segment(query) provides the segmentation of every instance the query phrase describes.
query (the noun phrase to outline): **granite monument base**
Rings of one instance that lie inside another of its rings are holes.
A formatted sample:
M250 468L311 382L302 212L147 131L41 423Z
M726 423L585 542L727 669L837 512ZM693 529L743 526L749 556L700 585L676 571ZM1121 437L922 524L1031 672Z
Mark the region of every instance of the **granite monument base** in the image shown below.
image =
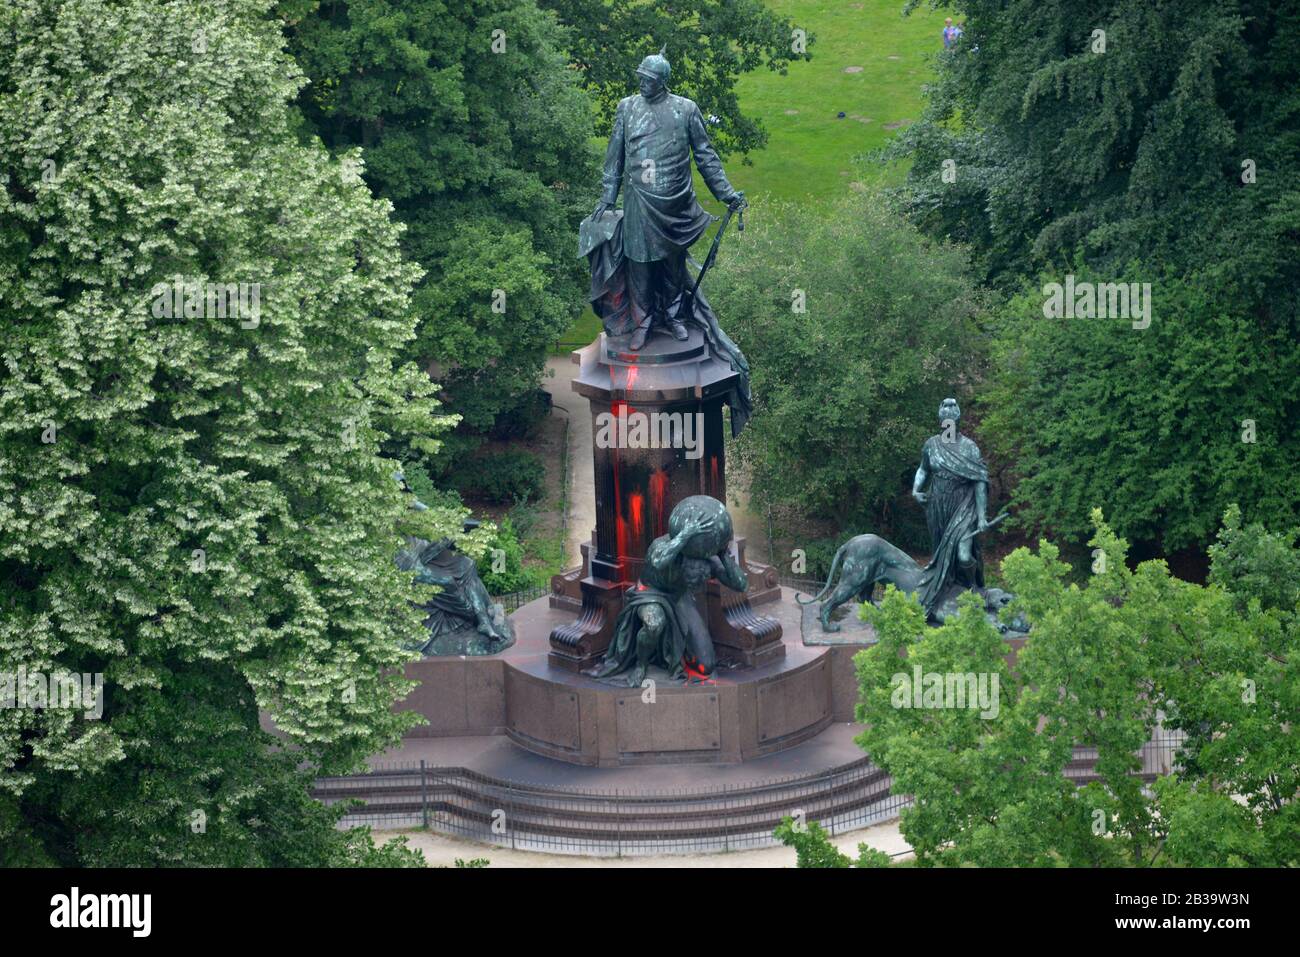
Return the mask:
M651 674L652 686L632 688L556 666L551 660L549 635L558 624L571 619L571 610L544 597L524 606L510 617L518 640L512 648L492 658L447 657L411 662L405 675L421 683L398 707L420 711L429 723L410 731L407 738L503 734L526 751L572 764L593 767L695 763L734 764L779 752L815 737L833 722L852 722L856 691L851 656L863 645L808 647L799 639L799 607L787 589L780 599L764 606L764 612L783 624L782 653L756 666L725 662L709 681L697 684L674 683L664 673Z

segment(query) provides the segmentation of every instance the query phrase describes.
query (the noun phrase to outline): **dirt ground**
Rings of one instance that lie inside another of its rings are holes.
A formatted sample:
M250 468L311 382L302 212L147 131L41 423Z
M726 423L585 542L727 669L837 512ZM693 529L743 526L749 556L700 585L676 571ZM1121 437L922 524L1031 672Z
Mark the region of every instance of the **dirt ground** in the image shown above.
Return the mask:
M581 563L580 544L589 539L595 523L595 494L592 452L593 439L591 413L587 401L572 390L571 384L579 367L566 355L547 359L548 373L554 376L544 381L544 388L552 395L555 409L553 416L567 418L568 466L568 510L563 567L568 568Z
M796 866L794 849L780 846L722 853L602 858L523 851L466 841L439 834L417 830L374 830L373 835L378 844L399 836L407 837L411 847L421 850L430 866L453 866L457 858L467 861L477 858L487 858L491 867L560 868L571 867L644 868L775 868ZM909 848L899 831L897 822L893 821L833 837L832 842L844 853L856 858L858 843L864 843L904 860L910 857Z

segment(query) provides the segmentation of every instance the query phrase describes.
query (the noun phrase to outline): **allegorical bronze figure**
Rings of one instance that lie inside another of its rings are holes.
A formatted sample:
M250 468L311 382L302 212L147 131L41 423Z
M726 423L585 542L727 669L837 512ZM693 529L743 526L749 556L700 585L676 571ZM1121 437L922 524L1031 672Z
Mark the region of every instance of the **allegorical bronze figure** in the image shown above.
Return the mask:
M593 214L582 222L579 234L579 254L588 258L591 269L591 303L609 335L634 352L644 348L649 337L659 328L681 342L689 338L691 325L701 330L712 351L739 373L740 383L731 399L733 434L738 434L750 414L749 367L741 351L724 332L698 285L716 255L721 236L733 213L743 215L745 197L730 184L707 134L705 122L697 103L668 91L671 66L662 53L645 57L637 71L640 92L619 101L604 164L601 196ZM704 265L693 279L685 266L689 250L714 220L698 203L692 181L692 160L715 198L729 207ZM623 209L614 208L621 192Z
M662 53L645 57L637 71L640 93L624 98L618 105L604 165L602 196L592 217L599 218L613 209L621 189L624 199L622 233L633 333L630 349L641 349L654 325L666 326L679 341L689 336L681 315L672 308L689 289L685 260L687 249L703 234L713 219L698 203L693 189L691 156L714 197L730 207L740 209L745 199L728 181L719 158L709 140L701 111L695 102L667 91L671 65Z
M979 449L973 440L957 431L961 413L956 398L946 398L939 407L940 433L927 439L922 448L921 459L913 480L913 497L925 506L927 524L932 540L932 555L917 597L929 612L937 606L945 589L955 582L970 590L984 587L983 567L977 535L990 527L987 515L988 474Z
M407 536L405 546L398 551L395 561L401 570L414 572L414 582L441 587L441 591L417 605L425 614L424 624L429 634L417 649L426 657L445 655L485 655L500 652L514 644L515 637L501 605L492 601L479 575L473 559L459 551L449 537L433 543L415 536ZM411 509L424 510L428 507L412 496ZM477 521L466 520L465 532L477 526ZM406 491L410 492L400 471L396 477Z
M956 596L967 589L983 595L987 614L997 623L997 613L1014 598L1006 592L985 586L978 536L1002 521L1005 512L990 522L987 517L988 475L977 443L957 430L961 412L956 400L948 397L939 406L940 433L925 440L913 483L913 496L924 505L932 544L932 559L923 567L900 549L872 533L851 538L835 554L825 587L814 598L797 598L802 605L822 600L819 619L822 631L837 632L841 627L830 619L835 609L849 600L870 601L876 583L891 584L906 593L915 595L933 623L940 624L956 611ZM1000 631L1027 631L1028 626L1020 619L1009 627L999 622Z
M716 655L709 629L696 604L695 594L713 577L730 589L744 593L748 587L748 579L728 550L732 535L732 520L722 503L708 496L696 495L681 500L669 516L669 534L656 538L647 551L639 582L627 591L612 640L602 663L592 672L599 678L630 672L626 684L639 687L652 664L666 669L672 679L703 680L716 668Z

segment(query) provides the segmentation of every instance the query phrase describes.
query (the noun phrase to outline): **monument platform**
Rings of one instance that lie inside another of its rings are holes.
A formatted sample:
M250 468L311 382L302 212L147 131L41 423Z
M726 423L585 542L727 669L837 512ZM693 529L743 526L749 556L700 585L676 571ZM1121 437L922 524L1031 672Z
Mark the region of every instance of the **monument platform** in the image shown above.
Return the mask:
M406 676L421 683L398 707L420 711L430 722L408 733L408 743L423 738L503 735L527 752L574 765L595 767L678 764L736 764L772 755L809 741L834 723L852 722L856 691L851 656L864 645L805 646L800 638L800 610L790 589L781 589L781 599L764 604L763 613L780 621L784 653L756 666L720 667L710 680L696 684L673 683L663 672L651 672L652 688L629 688L618 678L600 679L554 664L548 635L573 616L570 610L543 597L519 609L511 618L519 642L493 657L444 657L424 659L407 665Z

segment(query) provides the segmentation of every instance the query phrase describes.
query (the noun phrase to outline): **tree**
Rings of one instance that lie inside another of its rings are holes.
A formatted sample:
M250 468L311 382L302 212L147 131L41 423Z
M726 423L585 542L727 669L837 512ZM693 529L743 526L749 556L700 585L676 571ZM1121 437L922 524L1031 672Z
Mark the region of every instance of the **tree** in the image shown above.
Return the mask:
M1172 577L1161 560L1126 566L1126 546L1094 512L1094 573L1083 587L1067 583L1069 570L1052 544L1041 542L1038 554L1019 548L1003 563L1003 576L1019 597L1008 613L1024 613L1034 627L1012 670L1007 663L1007 647L972 594L962 597L960 614L940 628L929 628L916 601L890 588L878 610L865 606L881 640L855 658L861 693L857 716L866 726L858 741L893 778L895 792L915 795L915 804L902 812L901 826L921 865L1042 866L1127 866L1156 864L1296 864L1296 792L1300 750L1288 716L1295 714L1295 628L1283 629L1277 611L1261 608L1258 594L1275 594L1300 557L1289 544L1295 537L1271 538L1257 529L1243 534L1230 514L1216 571L1228 584L1195 585ZM1193 733L1171 774L1156 778L1154 800L1144 795L1137 752L1162 722L1166 728ZM1095 781L1080 789L1063 775L1076 744L1096 748ZM987 694L973 707L952 695L967 675ZM1244 677L1251 678L1253 701L1242 695ZM1236 573L1244 566L1264 577L1252 580Z
M937 408L946 395L964 398L981 367L976 323L983 301L968 278L964 253L950 245L931 242L889 210L877 194L853 194L817 217L796 206L767 206L743 235L731 235L718 267L707 279L709 297L752 366L755 413L735 449L756 503L789 505L809 515L833 519L840 528L882 529L888 504L906 490L922 442L937 430Z
M1256 641L1235 644L1204 628L1167 633L1168 656L1177 666L1170 669L1167 685L1171 705L1167 722L1189 734L1183 773L1157 782L1160 806L1170 821L1169 854L1188 866L1295 866L1300 845L1300 751L1293 719L1300 711L1300 680L1295 663L1300 650L1300 530L1272 534L1257 523L1243 526L1239 507L1229 508L1211 554L1211 584L1229 591L1236 612L1257 622Z
M671 89L698 102L704 115L719 118L709 137L721 155L760 149L767 143L767 133L759 120L743 113L734 87L738 76L764 66L784 76L790 61L809 60L814 37L758 0L689 0L667 4L649 4L632 0L541 0L543 6L554 11L572 31L570 51L584 87L591 93L598 109L598 128L609 129L619 100L635 91L634 71L644 57L665 47L672 66Z
M1263 279L1282 275L1298 254L1293 229L1297 188L1290 176L1300 149L1300 133L1292 119L1300 99L1295 80L1299 11L1276 0L1203 0L1166 7L1133 0L975 0L964 5L966 31L955 49L943 54L925 118L900 136L899 149L913 158L905 193L912 211L934 231L972 243L987 276L1012 283L1049 265L1063 271L1082 252L1091 266L1121 269L1133 260L1203 266L1213 257L1223 273Z
M1173 5L1127 0L976 0L965 5L967 31L954 49L941 55L939 76L923 121L901 135L898 149L912 161L904 195L909 212L930 233L970 244L979 276L1021 298L998 333L1000 355L989 390L985 433L1021 468L1017 500L1030 522L1062 536L1083 535L1100 487L1117 532L1170 551L1207 546L1227 502L1241 501L1251 517L1280 528L1300 518L1300 489L1283 479L1300 455L1300 439L1290 425L1300 411L1300 300L1293 277L1300 272L1300 128L1294 121L1300 105L1300 10L1277 0L1201 0ZM1155 303L1147 329L1096 319L1043 320L1044 283L1064 283L1068 274L1095 282L1150 282Z
M833 845L820 824L814 821L801 825L788 815L775 830L774 835L783 844L796 849L797 868L864 868L889 866L890 858L888 854L872 848L864 843L858 845L859 856L856 860L850 858Z
M1284 300L1266 308L1273 319L1250 320L1239 311L1240 298L1212 293L1197 279L1171 275L1153 280L1140 264L1118 274L1078 266L1076 282L1151 281L1150 326L1141 330L1125 319L1044 318L1043 297L1036 288L1012 299L990 324L994 371L979 393L982 427L992 453L1011 465L1017 479L1012 498L1022 525L1078 542L1087 535L1089 509L1104 504L1115 528L1138 541L1155 544L1167 554L1184 549L1199 549L1213 540L1217 519L1233 500L1246 502L1250 516L1285 525L1300 513L1300 486L1294 480L1294 464L1300 460L1300 441L1291 425L1300 409L1300 314Z
M547 348L571 323L586 301L586 263L576 256L576 229L599 193L590 104L564 60L564 31L531 0L488 0L451 5L440 0L284 0L277 7L291 51L311 81L298 100L309 128L337 152L363 147L366 179L377 194L391 201L406 229L402 248L428 273L413 298L420 326L407 354L428 365L445 388L449 408L462 416L457 440L445 452L463 452L505 412L540 385Z
M436 509L413 525L379 442L398 435L428 450L455 420L439 412L428 377L397 355L413 334L410 295L419 270L402 260L390 204L373 199L353 167L294 135L290 102L302 83L264 3L212 3L184 0L32 0L0 10L0 340L0 672L103 675L102 714L80 703L0 709L0 827L23 859L87 865L339 863L377 859L306 794L313 773L343 771L394 740L415 718L390 707L409 686L399 672L421 630L412 583L393 564L400 529L458 535L459 513ZM278 739L260 729L259 711L276 723Z

